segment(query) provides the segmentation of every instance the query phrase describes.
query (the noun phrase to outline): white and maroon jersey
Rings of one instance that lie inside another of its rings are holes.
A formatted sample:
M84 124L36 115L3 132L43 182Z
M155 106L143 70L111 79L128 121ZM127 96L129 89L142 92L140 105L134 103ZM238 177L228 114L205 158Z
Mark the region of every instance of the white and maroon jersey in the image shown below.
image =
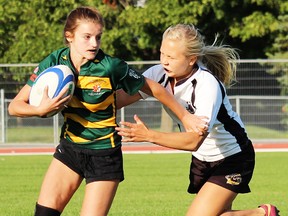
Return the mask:
M200 160L209 162L216 161L237 153L241 151L241 144L245 144L248 139L242 122L237 113L233 111L225 90L221 82L216 78L206 69L200 66L199 69L190 77L184 80L177 82L174 88L174 96L180 104L193 114L200 116L207 116L209 119L208 135L198 150L191 153ZM155 65L144 72L143 75L159 83L173 94L169 78L161 65ZM167 112L178 124L182 132L185 130L181 122L168 107L164 107ZM139 92L144 99L148 97L144 92Z

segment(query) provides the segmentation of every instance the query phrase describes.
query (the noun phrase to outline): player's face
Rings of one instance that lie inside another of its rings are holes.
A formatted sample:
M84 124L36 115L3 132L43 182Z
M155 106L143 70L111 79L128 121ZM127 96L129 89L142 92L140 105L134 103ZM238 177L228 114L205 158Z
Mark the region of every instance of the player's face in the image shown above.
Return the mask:
M195 57L187 57L185 54L185 47L182 41L173 40L169 39L163 39L162 42L160 50L160 59L161 63L165 70L168 76L176 79L176 81L180 80L191 75L191 72L196 59Z
M97 54L100 47L103 27L101 24L99 24L87 21L80 21L80 22L73 35L71 35L68 33L66 33L66 37L67 39L70 43L71 57L84 60L84 62L89 60L93 60Z

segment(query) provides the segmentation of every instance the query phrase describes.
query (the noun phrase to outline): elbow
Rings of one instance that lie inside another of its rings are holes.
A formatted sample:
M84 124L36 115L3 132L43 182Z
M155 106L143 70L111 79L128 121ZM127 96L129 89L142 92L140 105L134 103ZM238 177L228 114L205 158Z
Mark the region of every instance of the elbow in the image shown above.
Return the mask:
M191 151L197 151L201 145L202 143L199 144L198 142L197 144L193 146L193 150Z
M182 149L186 151L192 151L190 152L197 151L200 146L201 145L198 145L194 143L190 144L192 143L188 144Z
M190 141L188 145L188 142L186 146L188 151L197 151L200 147L207 136L206 133L205 135L197 136L199 137L194 137L193 141Z
M8 106L8 114L12 116L15 115L15 114L11 105L11 102Z
M8 109L6 110L8 110L8 114L11 116L19 116L19 115L16 104L13 103L13 101L8 105Z

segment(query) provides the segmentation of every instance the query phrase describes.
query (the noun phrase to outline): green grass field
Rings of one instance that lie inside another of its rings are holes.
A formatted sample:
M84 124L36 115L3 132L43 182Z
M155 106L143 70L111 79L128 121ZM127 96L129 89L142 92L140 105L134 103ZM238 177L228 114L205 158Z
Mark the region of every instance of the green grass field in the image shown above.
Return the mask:
M125 180L120 185L111 209L109 215L114 216L179 216L184 215L193 197L186 192L188 181L188 174L190 154L186 153L179 153L177 154L124 154ZM28 216L33 214L34 205L38 195L42 179L49 164L52 156L0 156L0 216ZM281 216L288 215L288 183L287 179L288 163L288 152L282 152L266 153L260 152L256 154L256 166L255 173L250 185L252 193L238 196L234 204L234 209L239 209L254 208L263 203L272 203L278 206L281 212ZM64 216L75 216L79 215L84 189L83 183L62 214Z

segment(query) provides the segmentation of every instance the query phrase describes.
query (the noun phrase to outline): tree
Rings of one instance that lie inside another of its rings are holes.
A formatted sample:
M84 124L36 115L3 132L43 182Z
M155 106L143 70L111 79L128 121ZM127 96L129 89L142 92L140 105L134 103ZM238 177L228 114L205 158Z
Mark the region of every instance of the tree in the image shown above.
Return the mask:
M163 31L169 26L180 22L185 23L193 23L199 28L206 38L207 43L213 43L216 34L220 34L220 38L223 42L239 49L241 58L266 58L266 52L270 49L275 37L277 37L278 16L282 12L280 11L282 0L247 0L243 1L233 0L229 1L217 0L200 0L196 1L184 0L173 1L169 0L148 0L143 8L128 6L124 8L119 4L114 5L114 10L117 13L110 13L114 16L113 23L107 31L108 38L106 38L111 44L103 43L104 46L108 46L112 54L119 55L128 60L153 60L158 59L158 52Z
M193 23L199 28L206 38L207 43L212 43L216 34L220 35L221 41L239 49L241 58L266 58L268 53L272 52L272 46L274 39L280 37L278 29L279 23L279 16L285 14L285 2L280 0L245 0L241 1L235 0L226 1L222 0L161 0L146 0L142 7L138 6L139 0L110 0L96 1L90 0L86 1L82 0L49 1L41 0L25 0L21 1L15 0L0 0L1 4L0 9L0 37L0 62L7 63L22 63L37 62L44 58L47 54L63 45L62 33L64 21L69 11L80 5L87 5L96 6L104 16L106 23L106 30L103 37L102 48L112 55L116 55L126 60L154 60L159 59L159 48L163 31L169 26L180 22L185 23Z
M146 0L144 5L139 6L139 0L110 0L96 1L90 0L86 1L82 0L49 1L41 0L26 0L22 1L14 0L0 0L1 4L0 9L0 37L0 62L7 63L23 63L38 62L53 50L63 46L63 39L62 34L64 22L69 11L80 5L89 5L97 7L105 17L106 27L102 43L102 48L111 55L115 55L127 60L159 60L159 49L163 31L170 25L178 23L192 23L196 25L205 37L208 44L212 44L217 33L221 41L239 49L241 58L266 58L268 53L273 53L272 45L276 40L281 40L281 34L278 30L280 23L279 17L285 15L287 2L279 0L245 0L241 1L235 0L226 1L222 0L161 0Z

